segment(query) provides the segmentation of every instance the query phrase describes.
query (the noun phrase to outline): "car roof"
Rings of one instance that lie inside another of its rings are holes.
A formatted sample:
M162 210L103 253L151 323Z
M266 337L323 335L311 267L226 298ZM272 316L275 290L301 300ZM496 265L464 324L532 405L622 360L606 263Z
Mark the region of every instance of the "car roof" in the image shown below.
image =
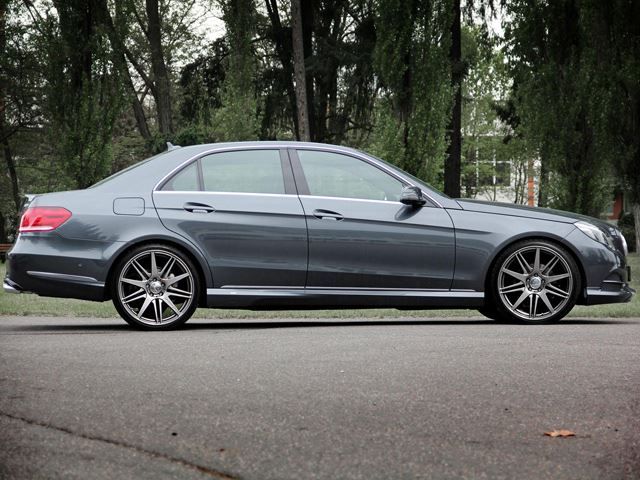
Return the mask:
M261 147L284 148L299 148L303 147L314 148L321 148L336 149L360 153L355 149L346 146L322 143L314 142L288 141L242 141L238 142L226 142L202 144L179 147L182 149L191 151L195 153L216 149L247 147ZM178 145L173 146L178 148Z

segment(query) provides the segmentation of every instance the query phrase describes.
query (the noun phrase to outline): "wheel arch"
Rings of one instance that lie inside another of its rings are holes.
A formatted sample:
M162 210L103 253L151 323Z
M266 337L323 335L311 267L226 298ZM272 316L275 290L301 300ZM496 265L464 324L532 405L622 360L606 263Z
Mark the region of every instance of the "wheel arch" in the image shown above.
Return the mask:
M535 241L537 240L549 242L564 249L570 254L577 265L579 270L580 290L578 296L578 303L584 302L585 298L584 286L586 285L586 271L579 255L573 245L556 236L537 233L533 235L527 235L511 238L497 249L490 260L484 275L484 288L486 301L490 302L492 297L491 292L491 277L497 261L504 252L515 244L525 241Z
M207 274L208 270L208 266L204 258L201 253L191 246L173 237L159 236L150 236L137 239L128 243L119 250L113 257L108 270L105 285L105 300L111 299L111 287L115 273L116 266L122 258L134 249L144 245L157 244L170 246L180 251L192 261L196 268L199 281L201 282L200 295L198 302L199 307L206 306L207 289L211 284L211 276Z

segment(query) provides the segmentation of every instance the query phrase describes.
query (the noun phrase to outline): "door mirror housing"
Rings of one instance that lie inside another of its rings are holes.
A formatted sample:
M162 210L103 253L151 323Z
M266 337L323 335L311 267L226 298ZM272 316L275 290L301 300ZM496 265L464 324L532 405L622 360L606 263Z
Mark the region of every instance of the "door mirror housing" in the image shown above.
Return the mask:
M422 206L426 204L426 201L422 194L421 188L414 186L405 186L401 192L400 201L402 204L414 206Z

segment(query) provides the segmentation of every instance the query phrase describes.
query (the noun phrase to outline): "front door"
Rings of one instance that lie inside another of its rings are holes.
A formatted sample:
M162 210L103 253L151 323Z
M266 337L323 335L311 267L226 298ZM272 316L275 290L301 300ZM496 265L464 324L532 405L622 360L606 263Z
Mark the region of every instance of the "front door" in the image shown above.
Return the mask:
M405 183L370 162L344 154L312 149L299 149L290 151L297 183L307 222L309 238L309 262L306 288L449 289L452 281L455 249L453 224L446 210L435 206L415 207L400 204L399 198Z

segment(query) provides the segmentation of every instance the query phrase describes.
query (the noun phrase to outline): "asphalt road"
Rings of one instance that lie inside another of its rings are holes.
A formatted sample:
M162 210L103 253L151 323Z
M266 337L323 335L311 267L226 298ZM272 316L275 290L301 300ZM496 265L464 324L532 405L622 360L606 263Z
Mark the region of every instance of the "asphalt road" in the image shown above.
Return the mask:
M164 333L135 332L117 320L0 317L0 478L152 478L329 479L550 478L601 479L640 478L640 319L567 321L555 326L502 325L483 320L337 321L238 322L219 324L203 321L189 323L187 330ZM563 428L577 433L573 438L547 438L542 432Z

